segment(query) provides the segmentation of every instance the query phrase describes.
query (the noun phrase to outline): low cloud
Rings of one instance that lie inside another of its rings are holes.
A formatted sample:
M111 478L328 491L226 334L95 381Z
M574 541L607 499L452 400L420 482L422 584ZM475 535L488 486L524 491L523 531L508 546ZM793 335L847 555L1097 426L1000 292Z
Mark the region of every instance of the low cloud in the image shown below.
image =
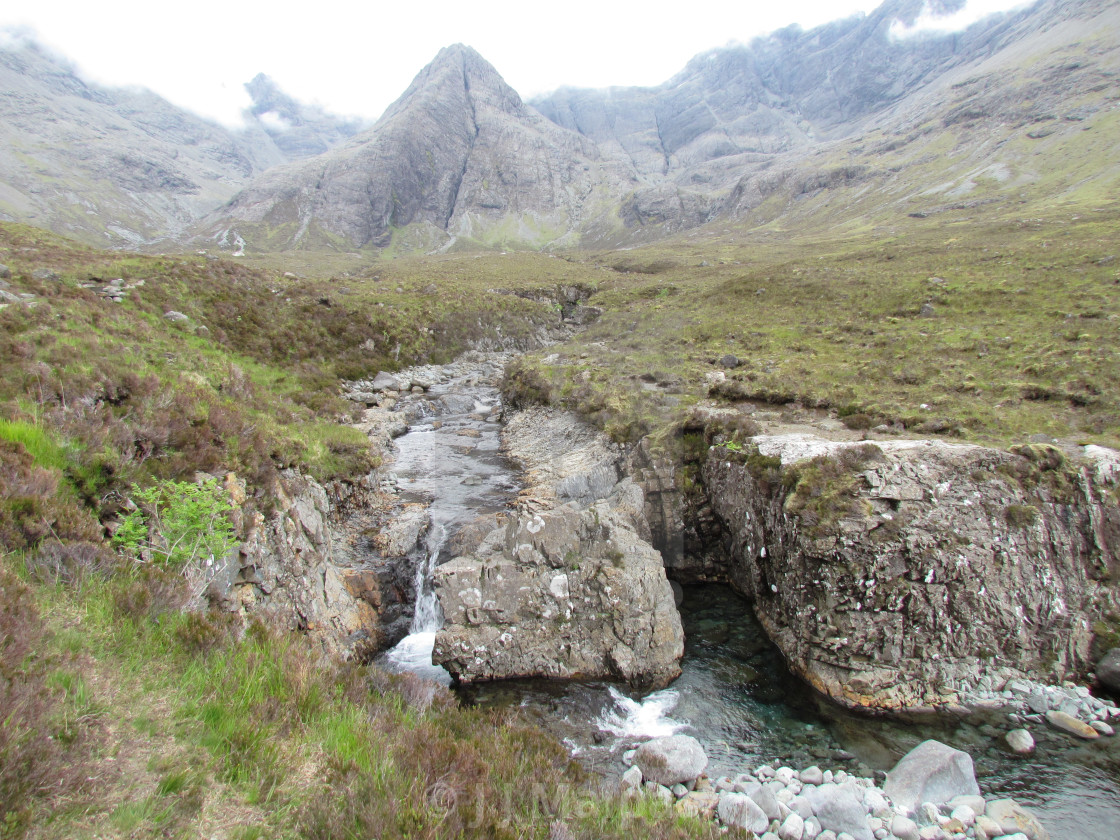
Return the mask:
M953 11L947 11L945 6L956 5L943 2L925 0L921 14L909 25L897 19L891 26L890 35L895 38L906 38L928 33L944 33L961 31L991 15L1026 7L1030 4L1029 0L969 0L963 7Z

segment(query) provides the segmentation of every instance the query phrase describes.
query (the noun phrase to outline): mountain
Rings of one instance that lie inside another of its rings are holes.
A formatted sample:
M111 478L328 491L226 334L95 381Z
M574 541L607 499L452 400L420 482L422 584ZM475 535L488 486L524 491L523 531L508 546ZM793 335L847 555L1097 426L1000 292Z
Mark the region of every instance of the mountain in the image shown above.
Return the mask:
M105 246L134 246L160 240L179 240L191 224L230 198L257 173L302 155L310 147L325 148L342 140L349 123L300 106L259 76L250 86L261 115L275 111L294 124L290 136L303 138L293 143L279 125L266 129L259 124L235 131L192 114L143 89L108 89L82 80L71 65L32 42L0 47L0 219L30 223Z
M480 243L574 244L573 231L585 232L618 202L615 185L631 177L626 166L601 157L594 142L553 124L528 107L490 64L471 48L457 45L443 49L416 77L404 93L371 128L351 138L344 146L306 161L275 169L255 181L215 216L208 232L224 242L241 238L255 248L316 247L335 244L345 248L387 247L393 242L445 248L461 238Z
M904 34L926 6L919 0L889 0L868 16L859 15L806 31L794 26L750 42L698 55L673 79L656 88L563 89L530 103L554 122L597 142L603 154L624 157L640 172L644 183L624 203L620 211L629 228L649 236L716 218L738 219L750 216L769 200L760 221L803 209L792 204L806 195L877 183L916 197L963 173L938 168L952 156L975 161L996 154L1003 172L1024 168L1019 150L995 148L992 137L1009 137L1032 120L1061 120L1060 104L1085 100L1072 109L1086 115L1103 114L1104 90L1116 91L1117 52L1102 47L1117 41L1117 5L1099 0L1048 0L1016 13L992 16L958 33ZM1063 151L1048 166L1065 172L1071 160ZM898 150L907 146L924 168L919 171ZM1053 142L1030 149L1032 159L1054 147ZM956 0L940 4L949 13L964 4ZM1066 135L1087 127L1065 125ZM1112 171L1103 157L1100 176ZM888 167L882 155L895 153Z
M323 153L347 140L363 128L363 123L360 119L336 117L319 107L306 105L288 95L267 75L259 74L244 86L251 98L252 104L245 114L249 127L264 131L288 161L302 159Z
M668 82L652 88L564 89L526 103L477 52L460 44L443 49L378 121L368 128L291 99L263 74L246 85L253 100L242 131L231 131L175 108L149 92L100 89L82 82L68 66L31 46L0 54L0 215L111 244L166 243L233 250L421 250L629 246L711 223L801 231L857 229L975 207L1023 214L1061 202L1075 208L1110 200L1120 185L1120 124L1114 115L1120 88L1120 5L1108 0L1040 0L1028 8L987 18L960 32L940 33L908 28L931 9L947 13L961 8L962 0L888 0L875 11L804 31L797 26L697 56Z

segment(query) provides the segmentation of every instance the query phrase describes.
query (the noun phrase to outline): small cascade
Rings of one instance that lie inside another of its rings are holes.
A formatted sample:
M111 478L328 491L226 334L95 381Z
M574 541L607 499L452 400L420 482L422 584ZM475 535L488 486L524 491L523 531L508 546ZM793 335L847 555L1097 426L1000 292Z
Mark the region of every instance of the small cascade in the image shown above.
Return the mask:
M451 684L450 674L430 661L437 631L443 626L443 615L432 583L436 567L448 558L447 549L458 529L480 517L503 511L518 488L515 472L500 453L499 426L500 395L493 384L479 384L473 374L431 387L426 395L406 397L398 408L410 419L409 432L397 440L394 468L404 500L427 504L431 524L414 578L415 606L409 634L384 655L382 662L394 671L408 671L444 684Z
M688 728L688 724L677 721L668 716L679 700L679 693L672 689L665 689L652 693L639 702L624 694L614 686L609 686L609 693L614 705L594 721L599 730L624 739L644 739L668 736L680 733Z
M447 538L447 527L439 522L434 522L429 532L426 542L426 556L418 565L416 575L416 593L415 610L410 629L410 634L425 633L434 633L443 625L443 615L432 582L434 571L438 563L439 556Z

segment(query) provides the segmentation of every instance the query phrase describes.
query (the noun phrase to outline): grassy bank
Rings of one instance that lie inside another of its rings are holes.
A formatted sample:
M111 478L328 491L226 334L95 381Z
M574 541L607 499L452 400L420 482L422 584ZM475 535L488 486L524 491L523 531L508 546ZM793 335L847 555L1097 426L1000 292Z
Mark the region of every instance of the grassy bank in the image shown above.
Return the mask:
M461 708L446 690L410 677L391 677L375 669L325 663L296 637L279 637L257 623L241 628L223 617L181 612L182 586L177 574L165 570L114 568L59 584L45 580L42 567L9 554L0 570L0 614L4 643L0 650L6 716L0 731L0 837L95 837L352 838L495 837L706 837L710 830L647 801L625 804L599 791L556 741L520 721L515 713Z
M649 248L579 257L602 278L594 302L606 311L602 319L568 345L534 354L515 373L506 391L516 399L544 399L580 410L619 439L631 439L686 414L696 402L710 396L729 404L746 402L780 411L792 406L826 409L858 430L886 424L909 434L937 434L1006 446L1036 434L1108 445L1120 443L1120 295L1120 264L1113 234L1120 222L1120 210L1111 207L1083 214L1045 219L912 219L856 237L784 240L772 233L700 234ZM727 380L714 388L706 376L723 371Z

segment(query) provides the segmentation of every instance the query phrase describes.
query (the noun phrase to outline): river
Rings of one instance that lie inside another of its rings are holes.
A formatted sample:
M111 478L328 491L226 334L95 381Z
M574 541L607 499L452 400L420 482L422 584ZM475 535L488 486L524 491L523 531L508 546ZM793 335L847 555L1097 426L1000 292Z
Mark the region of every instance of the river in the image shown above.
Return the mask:
M1054 838L1120 838L1120 736L1084 743L1042 726L1031 727L1038 749L1025 759L1001 747L1005 726L962 720L916 724L850 714L823 700L789 672L781 656L753 616L750 605L726 586L687 586L680 608L686 637L682 674L668 689L641 693L627 686L605 682L514 680L455 688L463 702L487 706L515 706L563 741L580 762L608 776L623 770L622 753L649 737L678 733L695 735L710 757L709 775L733 774L776 759L797 769L813 765L868 775L889 769L905 752L927 738L935 738L972 754L982 791L989 798L1013 797L1034 810ZM432 523L416 579L417 605L409 636L380 659L384 667L413 671L449 686L448 672L430 663L433 641L443 619L431 587L431 570L451 556L452 537L461 526L505 509L519 487L516 470L500 453L499 395L492 378L470 376L432 387L427 394L408 397L403 404L414 420L407 434L398 439L394 468L404 500L428 502Z

